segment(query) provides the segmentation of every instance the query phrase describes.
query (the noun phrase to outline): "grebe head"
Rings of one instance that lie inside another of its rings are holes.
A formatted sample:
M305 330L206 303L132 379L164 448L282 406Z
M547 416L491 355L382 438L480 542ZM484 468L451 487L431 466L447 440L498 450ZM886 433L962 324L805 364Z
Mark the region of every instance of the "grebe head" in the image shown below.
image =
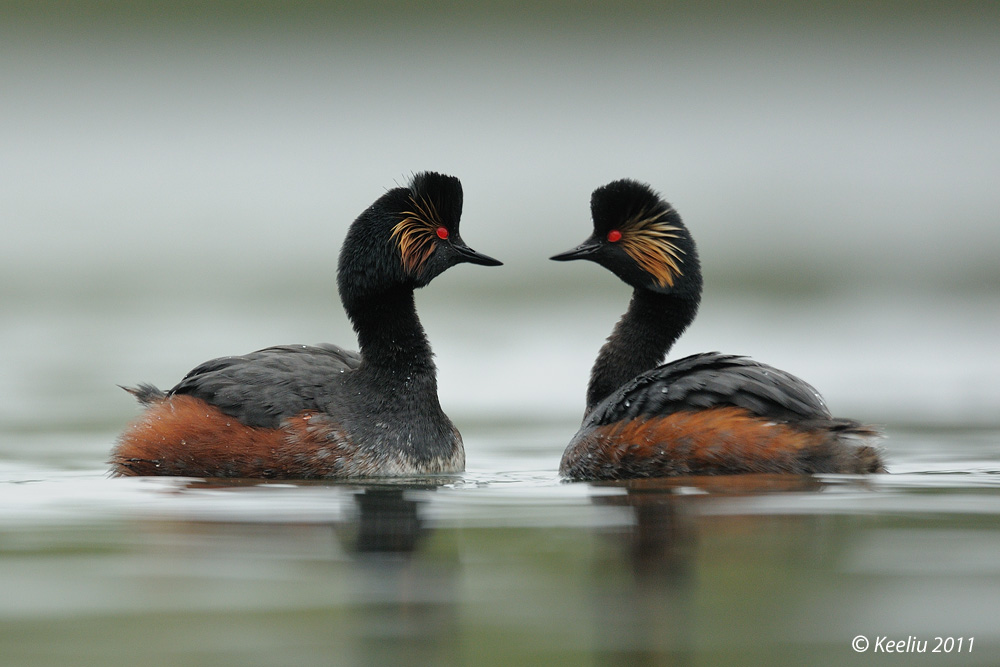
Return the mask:
M346 303L397 288L411 289L425 286L435 277L454 265L464 262L497 267L501 262L473 250L464 243L458 231L463 202L462 186L458 178L433 172L423 172L415 175L407 186L390 190L360 215L350 227L340 254L338 284L342 300Z
M698 298L702 284L699 260L694 242L675 209L647 185L623 178L605 185L592 192L591 207L594 228L592 235L576 248L551 257L558 262L586 258L607 268L632 287L661 293Z

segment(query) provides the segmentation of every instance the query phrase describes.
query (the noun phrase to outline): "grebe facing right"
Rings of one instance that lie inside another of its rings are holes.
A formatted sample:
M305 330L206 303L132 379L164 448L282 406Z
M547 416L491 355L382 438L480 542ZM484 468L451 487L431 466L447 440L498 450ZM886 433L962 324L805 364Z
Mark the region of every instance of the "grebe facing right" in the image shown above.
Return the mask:
M110 459L113 474L297 479L420 475L464 471L465 453L459 432L440 408L431 349L416 312L413 292L449 268L463 262L491 266L501 263L466 246L458 232L463 200L462 183L454 177L426 171L415 175L408 186L389 190L353 221L342 248L337 272L340 298L359 338L360 354L332 345L270 347L247 355L218 358L199 365L166 393L148 384L129 390L148 409L122 433Z
M583 424L561 458L560 473L572 479L587 480L750 473L873 473L886 471L874 443L879 433L853 420L833 418L817 390L791 374L740 356L705 352L658 366L672 346L695 317L702 293L702 277L695 243L675 210L648 186L631 180L618 180L595 190L591 199L594 233L577 248L551 258L560 261L587 259L606 267L634 289L630 306L599 353L592 370Z

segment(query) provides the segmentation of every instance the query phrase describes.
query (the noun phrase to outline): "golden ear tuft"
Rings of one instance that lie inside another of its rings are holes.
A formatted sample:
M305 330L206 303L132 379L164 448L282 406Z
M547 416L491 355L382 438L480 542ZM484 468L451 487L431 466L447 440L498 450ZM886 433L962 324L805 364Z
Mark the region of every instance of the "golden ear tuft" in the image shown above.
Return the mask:
M645 210L628 220L621 228L621 247L641 268L653 277L661 288L672 287L676 279L682 275L681 266L683 262L681 256L685 252L671 240L680 238L681 227L668 223L667 217L673 209L668 208L657 212Z
M404 269L410 274L419 275L423 270L425 264L433 252L438 228L443 227L434 203L422 197L416 198L410 194L412 209L401 213L403 217L393 228L391 237L398 245Z

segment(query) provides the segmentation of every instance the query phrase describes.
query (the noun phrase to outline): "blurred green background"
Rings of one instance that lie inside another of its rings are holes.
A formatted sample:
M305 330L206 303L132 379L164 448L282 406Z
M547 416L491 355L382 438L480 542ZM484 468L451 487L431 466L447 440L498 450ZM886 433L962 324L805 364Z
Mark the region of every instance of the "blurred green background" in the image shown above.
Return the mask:
M992 291L1000 282L997 266L1000 140L995 121L1000 111L1000 9L995 2L611 3L28 2L2 4L0 136L3 145L0 216L8 236L1 255L8 285L30 281L41 289L82 290L100 278L142 290L262 288L284 279L301 289L325 284L344 228L380 191L424 168L456 173L466 183L466 236L505 257L514 270L466 275L476 286L565 287L590 274L582 267L550 266L541 259L581 237L587 225L589 191L609 180L627 176L651 183L676 205L702 244L710 287L794 290L862 289Z
M751 3L57 2L0 3L0 621L0 665L211 664L845 664L853 636L976 636L975 653L920 657L938 664L997 664L1000 431L1000 268L1000 2ZM404 492L339 485L214 486L185 480L108 480L104 462L115 436L139 408L115 385L149 381L167 388L202 360L282 343L355 342L335 294L335 263L347 225L381 193L426 168L459 175L465 186L464 240L507 265L455 268L417 296L420 313L438 357L441 402L465 437L470 469L462 478ZM546 261L588 235L590 191L622 176L648 182L676 206L698 241L707 283L701 314L672 354L713 350L748 354L801 376L821 390L836 414L887 425L886 455L893 474L873 479L750 480L608 487L561 483L555 473L562 449L578 425L589 366L629 295L605 270ZM912 664L913 656L879 656L879 664Z

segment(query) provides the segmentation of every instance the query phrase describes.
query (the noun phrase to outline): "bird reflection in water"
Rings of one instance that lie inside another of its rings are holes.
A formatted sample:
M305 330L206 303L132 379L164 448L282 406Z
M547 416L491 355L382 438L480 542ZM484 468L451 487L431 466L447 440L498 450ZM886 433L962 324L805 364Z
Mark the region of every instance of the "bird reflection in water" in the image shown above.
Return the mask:
M767 493L816 491L823 487L822 482L811 476L771 475L742 475L736 476L642 479L621 482L592 483L595 493L591 500L598 505L619 508L628 515L613 527L601 529L603 538L594 567L595 648L598 659L606 664L691 664L696 653L699 602L698 591L699 538L703 523L700 519L704 502L723 496L730 498ZM608 493L613 487L623 490L620 494Z
M307 572L320 596L300 596L315 601L295 613L307 615L314 627L325 627L323 642L329 642L332 662L352 664L452 664L458 659L458 614L456 606L461 570L456 546L450 534L432 530L425 520L426 503L439 485L454 481L453 476L427 479L395 480L368 485L297 482L296 487L306 493L313 486L332 499L348 500L345 511L334 511L329 521L262 518L256 521L194 521L157 524L157 531L169 530L194 535L196 539L173 539L174 549L196 550L202 559L207 553L236 565L263 561L270 572L277 568L294 583ZM273 485L259 480L193 480L179 492L202 491L257 494L272 486L283 494L287 485ZM276 625L286 618L284 609L293 593L275 594L271 611ZM275 552L285 554L281 561L270 560Z
M356 522L346 528L355 534L345 540L352 554L354 574L351 585L352 613L349 620L354 626L349 634L355 638L363 664L452 664L458 659L458 615L456 604L460 570L456 549L435 547L433 555L422 552L433 534L422 518L423 506L434 487L403 487L395 485L369 486L355 496Z
M426 529L421 519L419 506L424 500L417 500L407 496L403 488L389 486L385 487L369 487L353 496L357 511L356 534L353 544L353 551L358 554L375 554L379 553L409 555L414 553L422 536Z

